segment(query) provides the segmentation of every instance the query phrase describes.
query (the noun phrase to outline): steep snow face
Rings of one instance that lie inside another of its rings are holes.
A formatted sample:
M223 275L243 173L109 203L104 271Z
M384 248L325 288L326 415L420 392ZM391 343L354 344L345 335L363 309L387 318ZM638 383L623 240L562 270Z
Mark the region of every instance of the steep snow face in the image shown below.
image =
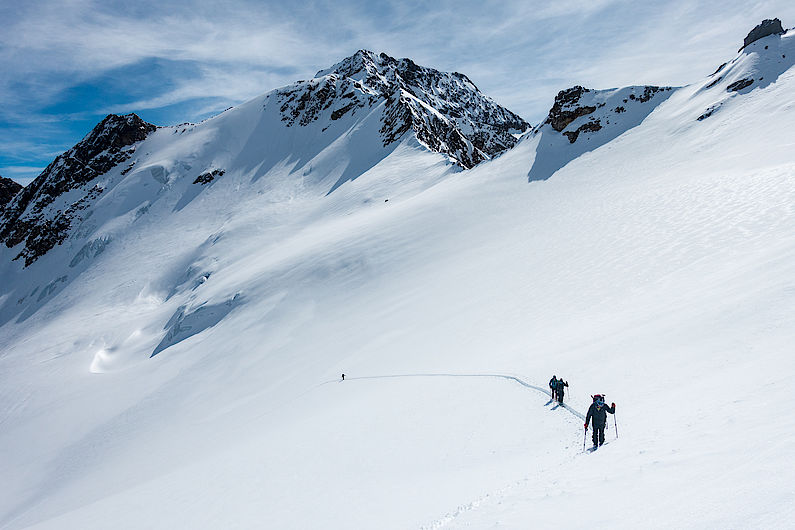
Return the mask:
M673 87L637 86L606 90L594 90L578 86L559 92L546 120L525 138L536 145L534 161L528 175L529 180L545 180L572 160L609 142L639 124L661 103L671 95Z
M516 135L528 129L529 125L518 116L497 104L479 91L469 78L457 72L447 73L418 65L406 58L398 60L383 53L377 55L369 51L362 50L328 69L318 72L317 77L334 74L355 80L381 94L387 100L389 109L384 128L392 132L390 136L396 137L408 128L413 128L419 139L430 148L448 155L466 169L515 145Z

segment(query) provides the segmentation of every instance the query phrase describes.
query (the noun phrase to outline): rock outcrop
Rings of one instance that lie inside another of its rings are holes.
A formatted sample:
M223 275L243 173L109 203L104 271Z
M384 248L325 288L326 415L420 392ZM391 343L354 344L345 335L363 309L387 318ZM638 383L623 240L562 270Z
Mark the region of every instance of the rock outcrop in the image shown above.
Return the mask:
M560 91L555 98L553 105L549 112L544 124L549 124L556 132L561 132L573 121L578 118L592 113L596 110L596 106L583 105L579 105L582 96L591 90L580 86L574 87Z
M766 19L762 21L762 23L753 28L745 38L743 46L737 51L740 51L752 43L767 36L775 34L784 34L785 30L783 29L781 21L777 18L772 19Z
M561 133L569 139L570 143L574 143L582 132L595 132L602 129L602 120L606 118L608 123L612 114L621 114L627 112L627 105L638 103L647 103L659 93L671 91L671 87L645 86L641 87L629 87L620 93L621 104L610 108L611 113L606 114L600 111L599 116L594 116L584 123L578 123L576 129L566 130L572 123L582 117L592 115L600 108L605 106L609 102L603 95L608 93L615 94L620 92L602 91L596 91L580 86L575 86L568 89L560 91L555 98L553 105L542 125L548 125L557 132ZM614 121L621 121L616 118Z
M673 87L633 86L615 89L597 90L575 86L558 93L545 121L533 129L532 136L538 137L535 158L528 175L530 181L545 180L574 159L611 141L630 129L637 126L659 105L673 93Z

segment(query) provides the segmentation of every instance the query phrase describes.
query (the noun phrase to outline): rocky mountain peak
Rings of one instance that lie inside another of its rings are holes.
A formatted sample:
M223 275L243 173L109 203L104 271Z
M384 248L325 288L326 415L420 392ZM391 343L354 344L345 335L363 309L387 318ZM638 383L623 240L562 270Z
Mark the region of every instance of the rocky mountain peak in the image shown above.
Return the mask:
M156 130L156 126L146 122L134 113L124 115L109 114L79 143L75 147L80 148L85 158L91 158L103 150L119 149L145 139L148 134Z
M515 145L517 135L530 127L522 118L499 105L482 93L466 75L457 72L449 73L422 66L407 58L396 59L384 53L377 54L367 50L359 50L355 54L316 74L315 80L330 77L357 82L365 92L379 96L387 102L382 136L386 145L397 140L410 129L414 130L419 140L431 149L446 154L463 168L469 168ZM333 103L319 102L312 107L332 107Z
M767 36L776 34L780 35L786 33L779 18L775 18L773 19L765 19L758 25L753 28L745 38L742 46L739 51L756 41Z
M22 186L13 180L0 176L0 212L4 209L6 205L22 188Z
M328 75L336 75L343 78L349 78L360 82L369 87L377 90L384 96L389 96L398 88L403 89L419 97L420 93L426 91L445 83L460 84L473 91L480 92L468 77L458 72L447 73L431 68L418 65L409 58L396 59L384 53L377 54L368 50L359 50L354 54L329 68L320 71L316 74L316 78Z
M395 60L383 53L380 55L368 50L358 50L357 52L337 63L329 68L318 71L314 78L318 78L333 74L344 78L348 78L359 81L363 81L372 76L379 74L385 61L390 61L394 62Z
M0 241L10 249L24 241L25 245L15 259L24 258L26 267L66 238L73 223L80 217L79 211L85 209L88 202L103 192L102 187L95 186L77 193L77 200L51 212L47 211L58 198L73 190L78 190L132 156L134 144L146 138L157 127L144 121L135 114L121 115L109 114L82 140L57 158L30 184L14 196L0 215Z

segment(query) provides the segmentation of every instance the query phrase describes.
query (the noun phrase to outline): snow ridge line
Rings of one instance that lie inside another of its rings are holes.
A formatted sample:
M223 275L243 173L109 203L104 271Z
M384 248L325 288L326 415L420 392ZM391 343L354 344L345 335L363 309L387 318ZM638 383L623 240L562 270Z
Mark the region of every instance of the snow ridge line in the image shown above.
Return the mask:
M509 374L489 373L467 374L439 373L418 373L416 374L397 374L391 375L369 376L349 377L345 380L381 379L388 378L421 377L486 377L499 378L515 382L523 386L537 391L551 398L551 393L544 388L529 383L517 376ZM563 408L576 417L584 421L586 416L565 404L561 403L556 406Z

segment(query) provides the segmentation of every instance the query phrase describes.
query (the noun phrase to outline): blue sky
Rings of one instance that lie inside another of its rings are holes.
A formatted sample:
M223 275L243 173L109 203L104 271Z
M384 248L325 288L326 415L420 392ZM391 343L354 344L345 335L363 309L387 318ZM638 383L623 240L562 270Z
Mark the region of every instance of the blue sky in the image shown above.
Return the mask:
M764 18L780 17L785 27L795 26L795 3L790 0L749 1L635 0L476 1L460 0L381 2L352 0L278 2L237 0L168 2L144 0L129 2L82 0L0 0L0 99L0 174L26 184L59 154L76 143L107 114L135 112L147 121L160 125L197 121L279 86L308 77L362 48L408 58L428 67L466 73L482 91L534 124L545 116L557 91L578 84L597 89L636 84L682 85L698 81L735 54L747 32Z

